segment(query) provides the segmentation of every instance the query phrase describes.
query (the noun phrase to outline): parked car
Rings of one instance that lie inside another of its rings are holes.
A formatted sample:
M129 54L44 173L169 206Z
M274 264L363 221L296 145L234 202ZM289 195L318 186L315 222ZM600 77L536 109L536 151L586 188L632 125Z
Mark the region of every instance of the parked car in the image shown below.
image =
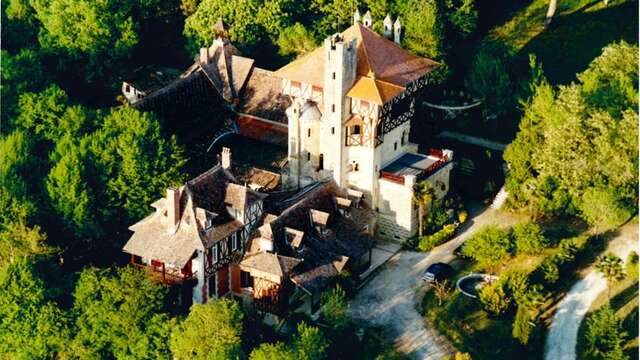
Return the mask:
M449 277L453 274L453 268L449 265L445 263L434 263L427 268L424 273L422 277L423 281L430 283L436 281L442 281Z

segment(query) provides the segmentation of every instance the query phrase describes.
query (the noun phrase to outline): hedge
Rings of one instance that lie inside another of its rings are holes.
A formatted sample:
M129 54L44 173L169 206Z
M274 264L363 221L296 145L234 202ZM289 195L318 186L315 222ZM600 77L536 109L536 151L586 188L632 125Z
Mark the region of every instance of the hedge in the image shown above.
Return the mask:
M453 224L449 224L444 226L441 230L431 235L425 236L420 237L418 247L419 251L428 251L452 238L455 232L457 226Z

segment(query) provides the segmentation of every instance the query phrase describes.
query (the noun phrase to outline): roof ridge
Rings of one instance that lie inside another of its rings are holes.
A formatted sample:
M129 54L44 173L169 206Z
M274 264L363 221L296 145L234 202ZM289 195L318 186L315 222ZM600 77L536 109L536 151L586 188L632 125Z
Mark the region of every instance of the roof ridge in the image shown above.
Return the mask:
M369 69L369 72L373 73L375 77L375 72L373 69L369 60L369 55L366 48L364 39L362 31L363 26L359 23L357 25L357 29L359 33L361 40L360 42L363 50L364 55L364 59L366 62Z

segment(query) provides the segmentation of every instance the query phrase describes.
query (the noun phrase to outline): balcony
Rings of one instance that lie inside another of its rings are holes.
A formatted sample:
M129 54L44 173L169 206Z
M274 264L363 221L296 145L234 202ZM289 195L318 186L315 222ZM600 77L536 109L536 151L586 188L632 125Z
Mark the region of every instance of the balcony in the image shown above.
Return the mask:
M164 263L154 260L149 264L142 263L140 258L132 255L130 263L131 265L148 273L153 280L166 285L179 285L194 281L197 281L196 276L196 272L191 272L191 261L181 270L166 267Z

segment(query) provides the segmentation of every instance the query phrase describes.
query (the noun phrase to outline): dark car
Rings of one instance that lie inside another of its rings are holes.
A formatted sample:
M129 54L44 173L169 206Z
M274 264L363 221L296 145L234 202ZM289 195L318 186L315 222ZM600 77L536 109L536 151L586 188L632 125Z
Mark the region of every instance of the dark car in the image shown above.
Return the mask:
M434 263L427 268L424 273L422 279L427 282L442 281L450 276L453 272L453 268L449 265L445 263Z

